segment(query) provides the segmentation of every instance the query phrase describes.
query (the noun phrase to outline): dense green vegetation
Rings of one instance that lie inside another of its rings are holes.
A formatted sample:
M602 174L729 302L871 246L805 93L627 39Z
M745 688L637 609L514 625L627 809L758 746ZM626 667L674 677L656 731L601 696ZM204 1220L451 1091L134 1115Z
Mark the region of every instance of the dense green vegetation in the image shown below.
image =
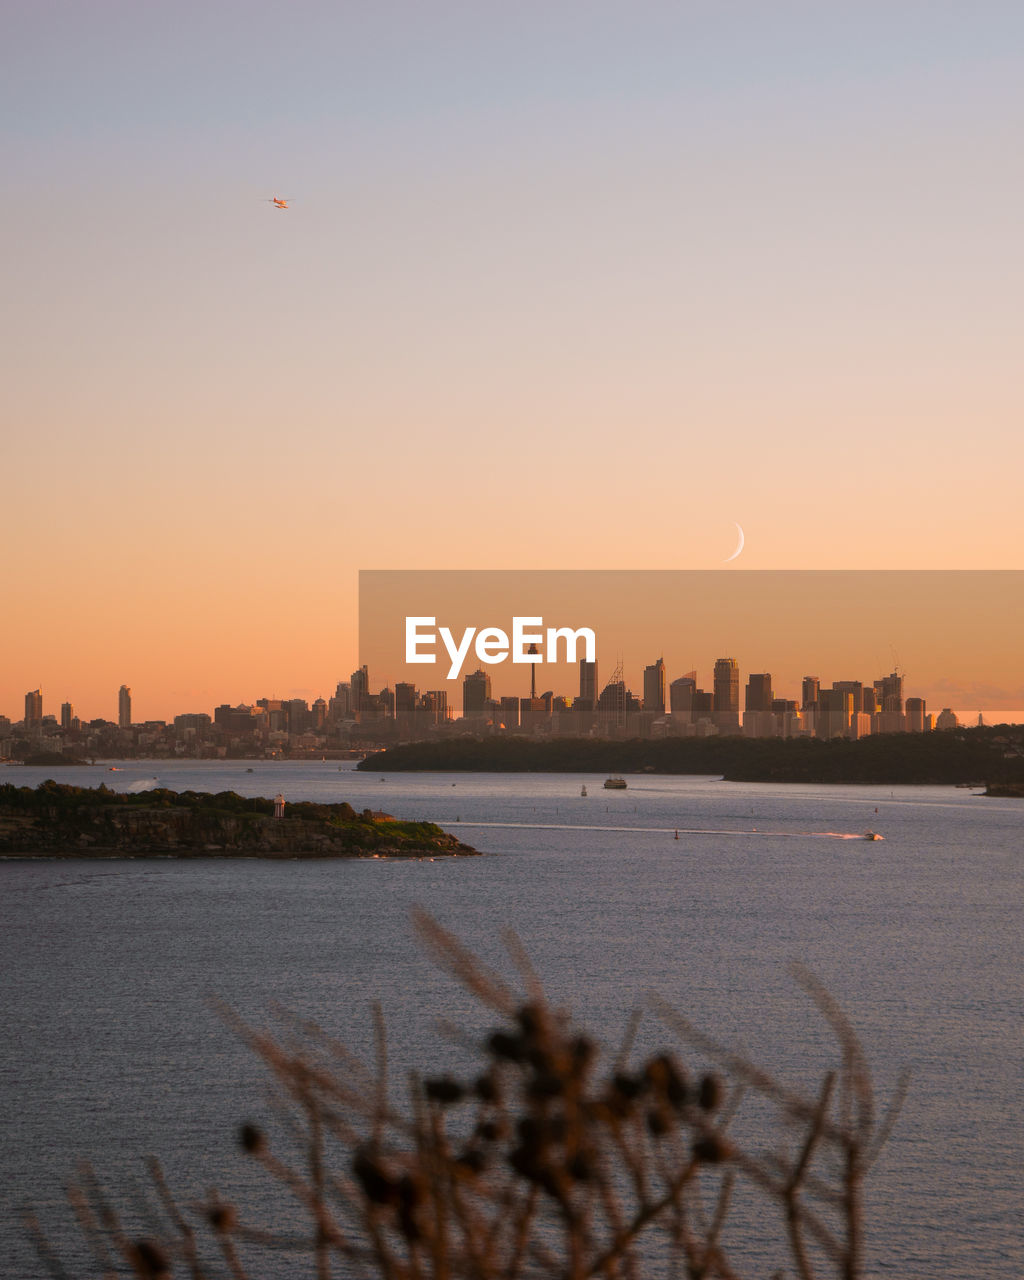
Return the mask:
M617 741L590 739L535 739L515 736L455 739L400 745L370 756L357 767L367 771L437 771L627 773L640 772L721 776L734 781L846 783L969 784L1024 782L1024 730L1017 725L920 734L876 735L859 740L753 739L736 736Z
M350 804L286 803L284 818L274 819L274 802L268 798L244 797L229 791L216 794L160 788L134 793L115 793L105 786L85 788L48 781L35 788L0 785L0 852L48 855L66 853L146 855L220 852L238 855L289 856L304 854L335 856L408 855L475 852L432 823L401 821L366 809L358 814Z

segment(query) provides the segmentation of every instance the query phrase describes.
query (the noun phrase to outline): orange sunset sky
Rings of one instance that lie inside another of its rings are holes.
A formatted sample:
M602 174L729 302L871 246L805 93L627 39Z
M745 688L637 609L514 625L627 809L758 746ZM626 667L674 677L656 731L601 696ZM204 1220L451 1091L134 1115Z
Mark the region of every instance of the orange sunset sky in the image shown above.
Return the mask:
M137 720L268 697L327 696L356 666L359 569L715 569L734 548L738 521L747 539L736 569L1021 569L1024 524L1020 297L1024 296L1024 8L1014 3L522 3L134 3L16 0L6 8L0 63L4 255L0 714L21 718L26 690L42 687L46 714L70 699L81 717L115 717L118 685L132 686Z

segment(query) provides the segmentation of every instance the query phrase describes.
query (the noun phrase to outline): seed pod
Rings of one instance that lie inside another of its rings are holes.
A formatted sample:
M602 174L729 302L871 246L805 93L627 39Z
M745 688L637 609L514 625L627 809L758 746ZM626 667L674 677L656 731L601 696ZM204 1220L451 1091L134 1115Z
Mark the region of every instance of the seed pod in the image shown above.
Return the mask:
M731 1151L728 1145L718 1134L709 1133L695 1141L692 1148L694 1158L703 1163L715 1164L727 1159Z
M464 1097L465 1091L464 1087L450 1076L445 1076L425 1081L424 1086L424 1091L428 1099L435 1101L445 1106L457 1103Z
M493 1104L499 1101L501 1093L498 1083L493 1074L488 1073L480 1076L474 1081L473 1092L478 1099L484 1103Z
M230 1233L234 1228L237 1221L237 1213L234 1206L219 1204L214 1206L208 1211L207 1218L210 1225L217 1232Z
M360 1148L355 1153L352 1164L352 1170L365 1195L372 1203L384 1205L393 1203L397 1199L398 1188L395 1182L374 1157L364 1148Z
M171 1274L170 1264L166 1255L160 1246L148 1239L140 1239L134 1243L131 1250L132 1262L137 1274L145 1280L168 1280Z
M265 1149L266 1141L263 1132L255 1125L247 1123L240 1127L238 1137L244 1152L251 1155L258 1155Z
M652 1059L646 1064L645 1074L653 1089L664 1098L672 1108L678 1111L685 1107L690 1099L688 1086L685 1073L672 1056L666 1053Z
M639 1097L646 1087L646 1080L620 1072L614 1075L612 1081L612 1087L614 1091L627 1101L632 1101Z
M515 1062L521 1062L525 1056L526 1046L522 1037L513 1035L503 1031L496 1031L488 1038L487 1047L493 1056Z

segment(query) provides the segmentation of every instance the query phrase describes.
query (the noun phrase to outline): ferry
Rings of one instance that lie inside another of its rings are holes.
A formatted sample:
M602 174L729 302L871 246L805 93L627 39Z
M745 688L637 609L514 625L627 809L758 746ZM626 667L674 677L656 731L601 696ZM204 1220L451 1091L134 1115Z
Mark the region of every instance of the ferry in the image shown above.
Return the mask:
M618 790L627 789L627 783L623 777L610 777L605 781L603 785L605 789L614 789Z

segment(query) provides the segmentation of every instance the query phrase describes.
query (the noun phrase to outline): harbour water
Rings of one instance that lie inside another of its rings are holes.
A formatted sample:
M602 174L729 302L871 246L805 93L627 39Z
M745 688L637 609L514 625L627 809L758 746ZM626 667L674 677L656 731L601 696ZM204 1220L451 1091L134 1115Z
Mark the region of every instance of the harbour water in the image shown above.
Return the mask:
M515 929L554 999L614 1045L635 1006L655 990L694 1022L799 1087L812 1090L837 1057L829 1030L789 971L794 960L808 966L845 1009L864 1044L883 1105L904 1065L912 1071L909 1092L894 1132L869 1179L869 1273L911 1280L973 1280L1024 1275L1021 1213L1024 951L1024 802L984 799L955 788L758 786L699 778L629 777L626 791L604 791L600 777L573 775L366 774L344 763L159 762L69 769L6 768L0 781L30 786L45 778L130 791L153 785L350 803L441 824L486 853L479 859L400 861L15 861L0 862L0 1199L0 1274L29 1280L46 1275L26 1241L18 1211L30 1204L60 1243L75 1248L62 1188L78 1157L91 1159L106 1186L124 1194L145 1181L144 1156L157 1153L185 1200L216 1185L260 1211L271 1209L233 1146L237 1123L262 1113L266 1074L210 1005L217 997L249 1020L264 1021L275 1003L309 1017L368 1057L371 1001L383 1004L397 1077L407 1065L436 1070L458 1052L438 1034L438 1019L482 1028L474 1002L424 955L409 924L412 907L421 905L486 960L509 973L501 932ZM774 1264L758 1209L740 1204L726 1241L749 1274L769 1275ZM639 1047L671 1043L670 1031L645 1014ZM305 1274L284 1261L266 1276ZM884 840L855 839L871 828Z

